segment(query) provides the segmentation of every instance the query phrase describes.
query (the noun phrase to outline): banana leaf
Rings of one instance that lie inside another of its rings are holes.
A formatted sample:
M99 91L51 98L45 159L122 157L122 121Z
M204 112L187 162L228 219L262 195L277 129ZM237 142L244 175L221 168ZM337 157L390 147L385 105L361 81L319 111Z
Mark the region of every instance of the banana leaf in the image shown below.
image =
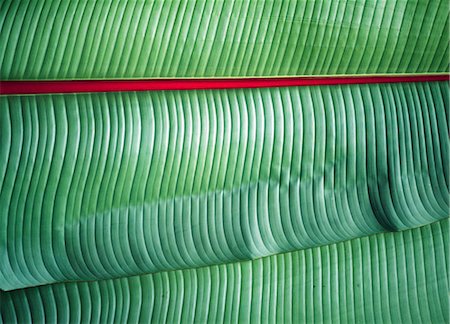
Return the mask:
M253 0L104 0L100 1L86 0L57 1L43 0L2 0L0 4L0 79L83 79L124 78L197 77L289 76L300 75L436 73L449 71L449 23L450 5L448 0L391 0L387 1L371 0L273 0L269 1Z
M383 233L340 243L243 262L109 280L89 282L63 283L0 293L1 320L6 323L12 322L27 323L33 322L86 323L150 323L251 323L290 323L449 323L448 284L449 242L449 220L445 219L423 227L396 233Z
M448 81L413 83L288 88L2 96L0 88L0 324L36 322L124 322L187 323L191 322L354 323L449 323L448 293L450 192L449 115L450 88ZM145 0L4 0L0 2L0 80L40 80L256 77L358 75L449 74L449 1L443 0Z
M170 270L193 268L256 258L343 241L385 231L399 231L435 222L449 216L449 84L445 82L255 89L15 96L0 96L0 265L0 289L8 290L63 281L104 279Z

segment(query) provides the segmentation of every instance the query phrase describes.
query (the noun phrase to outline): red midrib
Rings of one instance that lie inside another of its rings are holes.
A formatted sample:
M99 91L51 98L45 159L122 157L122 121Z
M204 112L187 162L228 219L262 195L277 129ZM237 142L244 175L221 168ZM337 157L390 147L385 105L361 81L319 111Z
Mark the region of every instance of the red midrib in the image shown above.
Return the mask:
M72 80L50 81L0 81L0 94L4 95L17 94L39 94L62 93L101 92L138 91L169 90L222 89L280 87L299 86L335 85L354 84L389 83L408 82L418 82L449 81L449 75L441 74L423 74L419 75L377 76L300 77L272 78L232 78L222 79L218 78L206 79L150 79L128 80Z

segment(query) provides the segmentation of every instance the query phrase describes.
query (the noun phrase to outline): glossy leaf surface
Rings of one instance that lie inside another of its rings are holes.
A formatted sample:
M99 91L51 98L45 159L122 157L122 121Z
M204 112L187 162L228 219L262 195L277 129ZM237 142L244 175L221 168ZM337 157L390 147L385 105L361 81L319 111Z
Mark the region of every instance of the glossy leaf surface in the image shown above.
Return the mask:
M449 321L448 284L449 241L449 221L447 219L423 227L396 233L379 234L336 244L249 261L217 266L94 282L64 283L9 292L0 292L2 317L4 322L125 322L186 323L197 322L224 323L235 322L310 323L314 322L333 323L443 323Z
M369 0L317 0L313 1L293 0L262 1L258 0L157 0L147 1L135 0L105 1L79 0L63 1L5 0L0 3L0 79L75 79L190 77L227 77L405 73L448 72L450 3L446 0L391 0L387 1Z
M1 256L0 287L6 290L61 281L102 279L168 270L189 268L257 258L274 254L328 244L385 231L402 230L430 223L449 216L449 124L449 85L445 82L425 83L202 91L156 92L0 97L0 134L3 144L0 148L0 243L4 247Z

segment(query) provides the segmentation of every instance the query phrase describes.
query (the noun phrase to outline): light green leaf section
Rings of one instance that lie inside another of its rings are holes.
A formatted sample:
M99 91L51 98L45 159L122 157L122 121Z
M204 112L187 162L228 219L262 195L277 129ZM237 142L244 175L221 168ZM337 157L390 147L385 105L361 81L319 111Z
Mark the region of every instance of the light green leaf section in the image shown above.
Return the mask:
M423 227L396 233L379 234L331 245L268 257L252 261L111 280L90 282L64 283L0 293L2 301L1 314L5 323L45 322L50 323L113 323L194 323L360 323L449 323L448 284L449 242L449 219Z
M449 21L450 5L448 0L312 0L149 0L104 0L100 1L88 0L54 1L48 0L2 0L0 4L0 79L67 79L193 77L226 77L411 73L449 72Z
M279 253L328 244L385 231L402 230L427 224L449 216L449 84L444 82L261 89L22 96L4 96L0 98L0 278L0 288L6 290L61 281L105 279L167 270L191 268L257 258Z

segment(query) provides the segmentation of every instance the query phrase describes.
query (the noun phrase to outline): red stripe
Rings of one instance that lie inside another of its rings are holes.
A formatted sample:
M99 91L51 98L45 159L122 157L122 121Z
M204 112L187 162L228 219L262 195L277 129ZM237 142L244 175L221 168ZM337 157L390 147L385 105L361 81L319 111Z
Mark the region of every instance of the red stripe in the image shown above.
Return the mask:
M277 78L240 78L218 79L152 79L130 80L83 80L49 81L0 81L0 94L37 94L60 93L99 92L136 91L165 90L221 89L240 88L252 88L275 87L331 85L383 83L412 82L449 81L449 75L441 75L377 76L353 76L331 77L299 77Z

